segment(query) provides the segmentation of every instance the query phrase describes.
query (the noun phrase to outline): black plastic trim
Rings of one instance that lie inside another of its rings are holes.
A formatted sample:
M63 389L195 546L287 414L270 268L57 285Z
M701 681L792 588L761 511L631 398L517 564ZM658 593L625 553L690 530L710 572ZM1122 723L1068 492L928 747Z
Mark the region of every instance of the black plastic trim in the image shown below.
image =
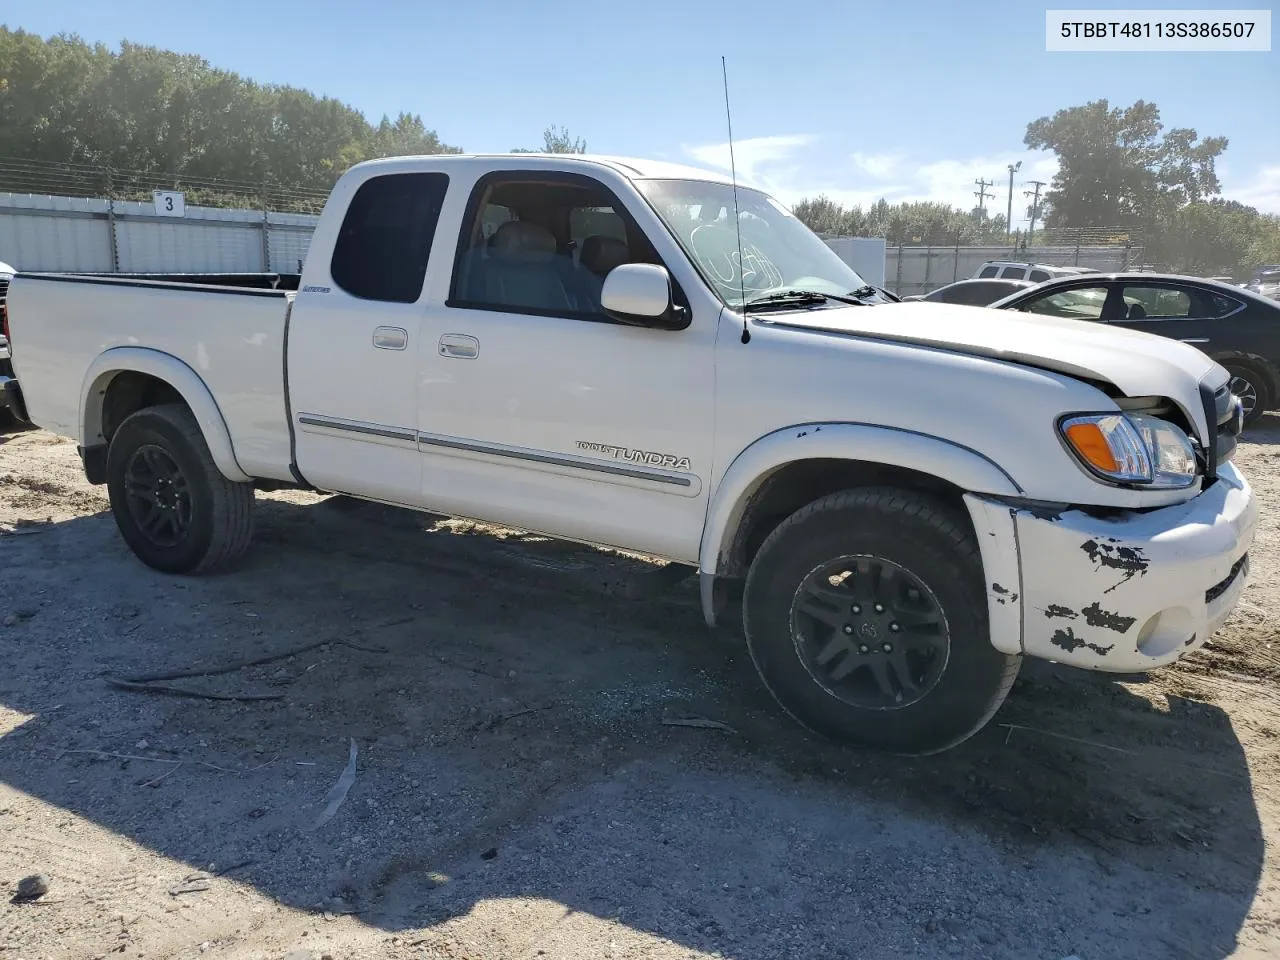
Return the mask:
M1219 421L1218 417L1215 390L1203 382L1198 385L1208 435L1206 439L1205 468L1205 482L1211 482L1216 479L1217 474L1219 443L1218 431Z
M318 415L300 414L297 421L303 424L365 435L417 443L417 432L411 428L387 427L371 424L345 422Z
M517 450L480 443L419 433L417 439L420 444L551 465L571 468L649 481L673 486L692 487L692 481L687 477L670 474L650 472L613 464L590 462L532 451Z
M297 462L297 444L296 431L293 417L289 373L289 345L293 306L292 302L287 309L282 340L282 372L283 394L287 426L289 434L290 453L289 472L296 482L306 487L311 487L300 471Z
M0 399L0 406L7 406L13 416L22 423L31 423L19 381L9 378L4 381L3 388L3 395Z
M86 477L89 483L95 485L105 484L107 480L107 464L108 444L104 443L86 447L77 446L77 451L82 460Z

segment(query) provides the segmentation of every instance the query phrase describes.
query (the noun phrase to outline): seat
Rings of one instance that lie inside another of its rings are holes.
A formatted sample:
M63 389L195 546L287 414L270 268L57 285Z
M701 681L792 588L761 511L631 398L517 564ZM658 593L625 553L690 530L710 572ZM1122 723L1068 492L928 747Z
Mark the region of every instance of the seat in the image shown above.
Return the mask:
M1132 321L1145 319L1147 315L1146 311L1142 304L1138 303L1134 303L1129 306L1127 314L1127 320Z
M549 230L529 221L507 221L496 230L489 243L489 258L470 264L476 272L469 287L477 293L476 299L488 304L557 312L575 312L575 303L565 276L565 258L557 256L557 242Z
M589 286L588 298L591 311L602 312L601 299L603 284L609 272L616 267L631 261L630 251L626 243L616 238L602 235L590 235L582 240L579 262L584 269L585 281Z

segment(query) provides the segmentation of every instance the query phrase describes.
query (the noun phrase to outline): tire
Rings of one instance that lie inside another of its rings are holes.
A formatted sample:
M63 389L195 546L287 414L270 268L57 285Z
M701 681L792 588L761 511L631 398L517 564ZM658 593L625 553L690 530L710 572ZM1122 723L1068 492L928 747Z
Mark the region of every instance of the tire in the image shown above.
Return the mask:
M252 536L254 493L252 484L228 481L215 466L197 421L183 404L167 404L142 409L125 419L111 439L107 456L107 485L112 510L122 537L142 563L165 573L201 573L228 566L244 554Z
M747 578L743 610L749 651L764 684L783 709L806 728L833 739L905 754L933 754L957 745L984 726L1002 704L1017 675L1022 657L1001 654L989 642L986 593L978 545L960 516L931 498L895 489L866 488L829 495L795 512L770 534L755 557ZM827 577L828 572L854 571L837 586ZM808 612L820 608L822 620Z
M1233 360L1222 364L1231 376L1230 385L1231 392L1240 397L1245 407L1244 425L1249 426L1257 422L1266 410L1272 407L1275 402L1266 372L1256 365L1245 361Z

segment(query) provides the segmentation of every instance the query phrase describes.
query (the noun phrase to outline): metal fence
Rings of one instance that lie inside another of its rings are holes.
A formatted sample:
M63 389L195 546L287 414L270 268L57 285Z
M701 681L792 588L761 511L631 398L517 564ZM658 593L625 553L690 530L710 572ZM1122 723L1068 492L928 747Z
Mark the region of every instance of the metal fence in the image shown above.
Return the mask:
M186 206L180 217L158 212L156 203L113 199L0 193L0 258L21 270L96 273L186 273L300 272L318 217L313 215L259 210Z
M900 296L923 294L955 281L975 276L984 262L991 260L1004 260L1025 263L1029 262L1049 265L1090 267L1104 272L1131 269L1142 263L1144 249L1141 245L1126 241L1109 244L1085 244L1080 242L1057 245L1040 245L934 246L897 245L886 248L885 285Z

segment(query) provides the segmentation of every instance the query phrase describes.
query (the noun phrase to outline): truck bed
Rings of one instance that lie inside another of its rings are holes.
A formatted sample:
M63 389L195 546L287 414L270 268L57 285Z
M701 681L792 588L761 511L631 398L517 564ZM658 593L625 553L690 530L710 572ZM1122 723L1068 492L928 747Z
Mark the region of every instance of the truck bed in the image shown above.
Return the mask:
M212 391L228 429L237 462L248 475L289 481L290 445L284 386L284 343L292 292L198 283L51 274L20 274L10 288L9 305L13 353L19 354L26 405L33 422L52 431L84 440L79 400L88 385L84 381L91 365L102 352L116 347L151 348L174 356L192 368Z

